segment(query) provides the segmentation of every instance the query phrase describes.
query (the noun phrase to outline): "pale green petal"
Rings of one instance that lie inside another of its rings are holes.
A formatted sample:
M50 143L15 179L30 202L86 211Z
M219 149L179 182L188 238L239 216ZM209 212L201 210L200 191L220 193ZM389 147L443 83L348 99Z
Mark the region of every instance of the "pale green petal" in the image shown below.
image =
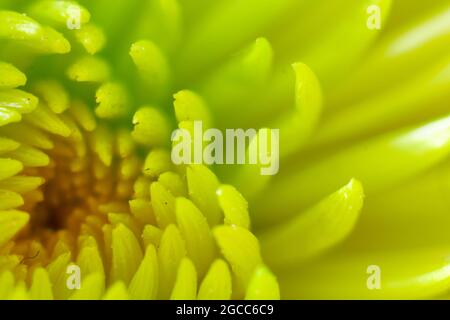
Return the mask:
M0 73L1 77L0 82L0 89L10 89L25 85L25 84L27 80L26 75L19 70L11 64L3 62L0 61Z
M103 297L103 300L129 300L130 296L126 287L124 283L120 281L119 281L111 285Z
M327 193L331 192L353 177L358 178L363 184L367 195L375 194L404 181L422 172L446 159L450 151L450 116L413 129L404 130L384 135L351 147L327 157L322 160L301 168L290 170L288 175L278 175L269 191L264 193L257 204L257 210L258 214L253 217L256 224L266 224L292 215L298 207L298 209L306 207L317 201Z

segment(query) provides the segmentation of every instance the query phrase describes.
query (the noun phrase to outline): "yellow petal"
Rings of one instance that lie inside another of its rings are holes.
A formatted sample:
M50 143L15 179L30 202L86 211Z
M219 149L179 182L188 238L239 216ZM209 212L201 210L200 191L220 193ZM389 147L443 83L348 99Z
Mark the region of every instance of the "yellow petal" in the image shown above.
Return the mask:
M16 150L20 145L20 143L10 139L4 137L0 137L0 154L3 154L12 151Z
M10 89L25 85L25 84L27 80L26 75L19 70L11 64L3 62L0 61L0 73L2 76L0 80L0 89Z
M30 298L33 300L53 300L52 284L51 284L49 276L47 270L42 268L38 268L34 270L32 284L30 290Z
M264 261L274 268L284 268L297 265L303 261L319 254L340 242L352 231L360 212L363 202L363 191L361 183L355 180L353 180L345 186L315 206L280 225L272 228L259 237L264 258Z
M327 194L332 192L354 177L361 181L368 195L376 194L401 183L414 176L443 161L450 152L450 117L446 117L418 127L386 134L347 148L308 165L291 168L275 177L270 188L261 194L255 202L255 212L259 212L252 221L257 225L266 225L292 215L298 210L309 206Z
M154 95L159 97L167 91L170 78L170 68L166 57L159 47L151 41L147 40L144 40L133 43L130 49L130 55L138 69L141 76L148 85L147 89Z
M114 228L112 232L112 261L111 278L113 282L118 281L122 281L127 284L129 283L138 268L143 256L142 255L142 251L138 241L132 232L122 224L120 224Z
M214 228L213 230L213 234L222 253L231 266L232 270L238 281L239 290L245 290L247 287L256 267L262 262L258 240L250 231L241 227L221 225Z
M154 214L152 205L150 201L143 199L134 199L129 201L129 204L130 210L133 216L139 221L144 224L146 224L151 225L156 223L156 219Z
M5 299L6 299L9 294L13 291L15 283L15 278L12 272L8 271L7 271L0 274L0 299L4 300Z
M221 185L217 190L217 195L219 202L219 204L223 211L225 216L224 223L230 225L236 225L248 229L250 228L250 220L248 210L248 204L244 197L231 185Z
M104 292L105 283L105 279L103 274L95 273L90 273L92 274L85 275L81 283L81 288L76 290L69 298L71 300L99 300L102 296Z
M23 212L14 210L8 211L0 211L0 247L7 243L10 240L28 223L29 217L28 213Z
M23 194L27 193L36 189L44 183L46 180L40 177L24 176L16 176L9 178L0 181L0 189L6 189L10 191L20 193L18 194Z
M129 300L130 298L128 291L125 284L120 281L115 283L108 289L103 297L103 300Z
M144 229L142 235L142 237L145 247L147 247L150 245L154 245L155 247L159 247L160 242L162 235L162 231L158 228L150 224L149 224L144 227Z
M158 181L175 196L178 197L183 196L187 196L187 187L185 179L182 178L179 174L172 172L164 172L158 177Z
M19 161L26 167L44 167L50 164L50 159L48 155L40 150L35 148L24 145L22 145L14 151L7 153L7 156Z
M102 118L109 119L113 119L121 117L125 115L129 112L129 99L128 94L125 88L121 84L110 82L104 84L97 90L96 95L96 102L99 104L95 110L96 115Z
M1 190L0 188L0 210L3 210L16 208L23 205L24 202L22 197L18 194L9 190Z
M96 53L102 49L106 43L106 39L104 34L102 30L98 27L92 24L87 24L78 30L74 30L75 36L78 42L81 43L87 52L92 55Z
M159 227L162 229L166 228L170 223L175 223L175 199L173 195L167 190L159 182L155 182L151 184L150 190L151 196L152 201L151 201L154 213Z
M108 64L103 60L96 57L87 56L79 59L73 64L68 68L67 73L68 77L72 80L79 82L104 82L108 80L110 76L110 72Z
M176 215L177 223L186 245L187 255L194 263L200 277L202 277L213 260L215 255L215 250L213 238L206 219L203 215L191 201L185 198L176 198Z
M11 159L0 159L0 180L2 180L13 176L22 171L23 167L23 165L19 161Z
M61 25L66 26L68 20L72 19L72 11L77 10L79 13L80 23L84 24L90 21L90 13L83 7L74 1L62 0L57 1L47 0L41 0L33 3L29 9L30 15L34 16L45 21L57 23Z
M99 275L103 277L103 282L105 278L105 274L102 257L100 253L99 249L95 240L93 237L88 237L88 239L84 241L79 252L77 259L77 264L80 268L81 272L83 276L87 276L94 273Z
M180 262L186 254L185 244L178 229L173 225L169 225L165 230L162 236L158 252L158 256L160 276L160 288L158 292L158 299L168 299L175 283L176 275Z
M219 181L212 171L205 166L201 165L192 165L187 168L187 177L189 197L206 217L210 225L213 226L221 222L223 218L217 199L216 192L219 186Z
M69 96L67 92L63 86L59 82L55 81L41 81L34 84L33 87L33 91L37 96L41 98L44 103L55 113L59 114L65 111L69 106Z
M295 97L296 110L288 115L275 127L280 129L280 156L285 157L297 151L307 142L317 125L319 121L323 106L323 96L321 86L317 77L311 69L306 65L302 63L297 63L292 66L296 74Z
M21 121L22 117L20 113L12 109L1 107L0 108L0 127L5 125L8 124Z

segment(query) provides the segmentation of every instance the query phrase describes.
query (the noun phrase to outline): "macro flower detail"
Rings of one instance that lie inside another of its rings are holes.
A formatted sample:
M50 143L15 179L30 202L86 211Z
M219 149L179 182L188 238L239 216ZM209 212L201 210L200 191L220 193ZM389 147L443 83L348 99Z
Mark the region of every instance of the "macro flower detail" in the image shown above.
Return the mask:
M121 1L95 0L0 0L0 299L221 299L385 299L448 298L450 275L449 218L450 90L449 54L450 8L448 1L438 0L426 4L418 0L217 0L139 0ZM263 162L230 165L174 164L170 154L176 146L170 135L178 128L192 134L198 122L206 129L255 128L256 136L244 150L249 158L258 137L279 129L279 140L257 155L269 155L279 147L279 168L274 175L262 175Z
M36 299L197 299L263 298L279 298L278 282L262 261L258 239L249 231L250 221L246 201L235 188L221 183L211 170L201 165L174 166L170 158L170 129L173 124L158 102L168 92L169 66L161 49L150 40L137 41L131 45L128 58L135 63L137 74L132 74L143 83L138 89L150 89L150 95L142 98L147 104L133 108L135 96L110 62L100 54L108 38L98 26L91 24L89 11L72 1L32 1L25 11L27 15L12 11L1 10L2 38L14 53L22 52L27 55L26 67L10 61L15 57L4 51L7 61L0 64L2 80L0 94L1 116L1 190L0 245L2 249L0 264L1 298ZM177 92L175 109L178 121L188 124L193 120L208 120L209 115L200 97L189 90ZM68 8L80 12L81 28L65 29ZM79 284L70 286L71 266L79 267ZM53 72L42 70L31 76L21 71L44 65ZM67 54L60 67L55 54ZM48 62L39 62L50 54Z

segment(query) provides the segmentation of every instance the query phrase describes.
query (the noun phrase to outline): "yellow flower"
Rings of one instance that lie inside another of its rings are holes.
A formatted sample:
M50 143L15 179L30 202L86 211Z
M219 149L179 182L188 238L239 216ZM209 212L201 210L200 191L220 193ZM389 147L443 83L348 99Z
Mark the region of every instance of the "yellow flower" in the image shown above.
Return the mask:
M141 1L0 0L0 299L172 299L427 298L446 297L450 280L449 211L450 95L450 62L449 58L450 8L448 1L436 0L432 4L417 0L151 0ZM211 128L280 128L280 173L274 176L260 175L261 165L174 165L171 159L171 132L178 127L191 131L196 120Z

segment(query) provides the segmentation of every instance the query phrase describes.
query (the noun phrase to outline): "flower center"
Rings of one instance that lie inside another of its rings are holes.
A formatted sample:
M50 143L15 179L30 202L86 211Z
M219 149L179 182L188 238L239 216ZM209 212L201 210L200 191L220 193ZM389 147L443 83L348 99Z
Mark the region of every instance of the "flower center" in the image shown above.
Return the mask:
M51 113L55 126L60 128L52 133L39 131L49 142L49 149L41 151L33 147L29 147L34 153L32 166L25 167L21 174L25 178L38 177L44 181L38 188L24 195L24 205L19 209L30 213L30 222L18 239L17 253L27 257L34 256L37 251L45 250L47 258L59 252L62 243L77 251L79 237L85 235L90 236L98 234L101 240L102 227L111 222L111 215L129 214L129 200L133 198L135 181L141 172L142 162L135 153L130 132L125 130L118 133L109 128L97 126L92 111L90 115L92 125L81 122L80 109L76 107L69 112L61 114ZM41 121L47 125L48 120L41 116L40 109L50 112L49 108L40 104L37 112L33 112L34 121ZM24 264L33 264L37 262L37 258L24 260ZM28 129L21 124L23 131Z

